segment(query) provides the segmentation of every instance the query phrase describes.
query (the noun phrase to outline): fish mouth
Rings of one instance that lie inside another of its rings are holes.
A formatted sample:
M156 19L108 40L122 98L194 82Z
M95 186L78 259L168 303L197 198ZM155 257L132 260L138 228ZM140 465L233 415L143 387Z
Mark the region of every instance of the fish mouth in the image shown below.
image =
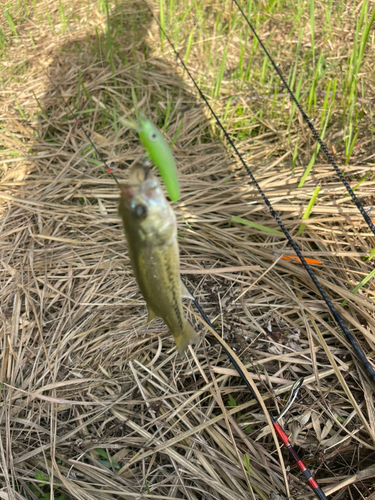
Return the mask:
M129 179L129 183L121 186L121 197L127 199L133 198L133 197L146 194L148 198L152 198L152 193L158 186L158 181L156 177L152 174L149 168L139 163L130 168Z
M131 167L129 174L129 183L134 186L140 185L144 182L146 181L149 176L150 173L149 168L144 165L140 163L137 163Z

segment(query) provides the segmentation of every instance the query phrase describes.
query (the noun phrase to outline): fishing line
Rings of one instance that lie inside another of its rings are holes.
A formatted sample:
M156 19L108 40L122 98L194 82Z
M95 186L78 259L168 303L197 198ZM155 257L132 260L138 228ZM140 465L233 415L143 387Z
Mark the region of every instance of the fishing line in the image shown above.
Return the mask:
M292 100L300 112L304 120L332 166L355 204L369 227L375 236L375 226L368 214L345 178L325 144L319 135L312 122L300 104L280 70L260 38L252 24L239 4L237 0L233 0L255 37L265 53L271 64L277 73L283 84L287 90Z
M282 413L276 418L267 410L270 420L275 431L280 440L287 449L298 467L306 479L306 482L320 500L328 500L311 473L292 446L284 430L278 422L287 411L289 411L295 399L302 384L302 379L299 379L293 386L287 403ZM93 142L90 138L78 116L76 116L67 102L63 98L59 88L54 83L47 73L48 78L67 108L74 117L100 159L107 168L108 172L112 175L118 185L120 185L115 175L105 161ZM260 402L242 369L235 360L231 351L227 349L226 345L220 344L257 403L261 406ZM209 319L194 296L181 278L181 280L191 294L195 305L205 323L214 331L216 331ZM220 339L219 334L217 339Z
M350 332L339 313L336 309L326 293L289 233L255 178L218 117L200 88L169 37L159 21L149 6L146 0L142 0L170 45L175 55L178 59L189 76L196 89L206 105L209 109L216 122L244 168L261 196L270 213L274 218L283 232L288 241L300 259L302 264L327 305L337 323L345 334L363 365L375 383L375 372L367 358L354 337Z

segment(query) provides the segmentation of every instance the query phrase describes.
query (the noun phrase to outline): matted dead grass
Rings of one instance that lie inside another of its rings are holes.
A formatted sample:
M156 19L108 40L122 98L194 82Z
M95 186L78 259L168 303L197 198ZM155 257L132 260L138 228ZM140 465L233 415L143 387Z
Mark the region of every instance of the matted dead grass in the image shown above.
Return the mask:
M193 312L188 312L203 341L180 360L167 328L158 320L145 327L146 309L131 270L124 236L117 212L118 189L111 178L101 171L99 160L47 77L47 72L67 102L81 111L85 128L106 160L115 162L114 171L120 182L126 181L127 167L144 154L136 136L119 125L115 116L134 116L131 87L135 88L141 110L161 127L168 112L167 139L171 140L179 130L174 150L180 174L182 197L174 206L178 221L182 273L216 328L246 364L269 409L277 414L284 406L289 389L298 377L306 377L300 396L282 423L291 440L330 498L373 498L375 434L374 389L302 266L277 259L273 253L291 254L284 238L228 221L235 215L275 229L279 229L245 175L214 134L211 120L170 55L160 53L158 30L141 3L126 1L111 14L115 21L122 11L126 33L110 64L106 48L106 37L97 30L106 26L106 14L92 8L88 16L86 2L71 2L77 17L66 32L58 24L59 2L38 3L39 20L26 16L2 69L4 88L2 101L1 266L1 406L0 411L1 499L41 498L110 499L245 499L314 496L285 449L283 464L262 413L213 337L203 327ZM374 356L374 284L370 281L355 295L349 293L374 267L361 259L374 247L374 239L329 166L319 160L303 189L296 189L312 144L303 128L294 127L307 154L291 176L291 155L285 155L286 138L265 115L257 135L238 144L260 184L306 257L318 258L324 263L313 270L370 359ZM344 172L362 177L371 167L371 140L362 149L361 163L348 166ZM322 188L303 235L297 238L302 215L317 184ZM374 180L372 175L355 191L366 206L372 205ZM233 82L223 82L221 99L212 103L220 113L225 107L225 97L234 93ZM42 21L42 12L48 10L54 29ZM228 121L230 131L235 133L237 123ZM21 119L16 105L20 105L26 119ZM83 82L91 101L77 82ZM237 96L246 103L244 91Z

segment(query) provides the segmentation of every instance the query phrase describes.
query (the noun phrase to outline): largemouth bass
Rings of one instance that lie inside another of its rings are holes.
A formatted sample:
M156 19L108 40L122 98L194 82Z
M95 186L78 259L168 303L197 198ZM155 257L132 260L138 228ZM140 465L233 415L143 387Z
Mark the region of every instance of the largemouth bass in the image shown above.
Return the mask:
M179 352L181 355L188 345L197 341L199 337L184 315L182 305L182 297L192 298L180 279L179 264L179 252L177 240L177 228L175 214L166 199L156 177L144 165L137 164L130 170L129 184L121 187L121 197L119 205L119 213L122 219L128 245L131 263L138 285L147 304L148 310L148 322L155 317L161 317L172 333Z

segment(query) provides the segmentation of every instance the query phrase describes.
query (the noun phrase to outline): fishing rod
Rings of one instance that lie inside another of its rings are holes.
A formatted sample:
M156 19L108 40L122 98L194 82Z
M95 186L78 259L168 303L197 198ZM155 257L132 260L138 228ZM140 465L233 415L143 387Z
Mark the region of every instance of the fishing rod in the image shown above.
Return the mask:
M305 477L307 485L311 488L320 500L327 500L326 496L310 472L291 444L284 430L278 422L289 410L297 396L298 392L302 385L304 379L298 379L293 386L290 393L288 401L283 411L275 418L270 411L267 410L268 415L275 431L280 440L287 449L298 467ZM232 352L228 349L224 343L220 344L244 382L259 406L261 405L259 400L242 369L233 356ZM216 331L209 319L204 312L197 300L193 297L193 301L201 316L206 323L212 330ZM216 339L220 340L219 334Z
M305 477L307 485L311 488L320 500L327 500L326 496L291 444L285 432L281 426L279 421L290 409L293 404L302 385L304 379L298 379L292 387L288 400L282 412L276 418L267 410L271 423L276 433L280 440L287 449L298 467ZM222 342L221 337L217 334L215 329L209 319L192 293L181 278L182 283L184 284L190 293L194 303L202 318L206 325L216 333L218 341L242 379L254 398L258 405L262 407L258 397L254 391L241 367L237 362L232 351L228 347L226 343ZM46 73L49 80L64 104L71 114L98 156L105 166L109 174L114 178L115 182L119 185L119 182L111 168L112 163L108 164L103 157L86 131L81 120L80 116L75 114L69 104L63 97L59 89L48 74Z
M371 378L375 383L375 371L372 367L365 354L360 347L358 343L347 327L338 311L336 309L304 257L284 225L282 221L258 183L248 166L215 112L205 96L185 63L179 54L170 38L149 6L146 0L142 0L148 10L158 25L161 31L170 45L175 55L184 68L200 96L208 108L225 137L262 198L270 213L276 221L290 244L296 253L305 269L327 305L338 326L342 329L353 348L357 356L362 363Z
M277 73L283 84L287 90L292 100L298 109L319 145L338 176L369 227L375 236L375 226L361 203L358 199L336 163L322 139L319 135L312 122L300 104L281 71L279 67L275 62L262 41L252 24L239 4L237 0L233 0L258 42L262 48L274 69Z

